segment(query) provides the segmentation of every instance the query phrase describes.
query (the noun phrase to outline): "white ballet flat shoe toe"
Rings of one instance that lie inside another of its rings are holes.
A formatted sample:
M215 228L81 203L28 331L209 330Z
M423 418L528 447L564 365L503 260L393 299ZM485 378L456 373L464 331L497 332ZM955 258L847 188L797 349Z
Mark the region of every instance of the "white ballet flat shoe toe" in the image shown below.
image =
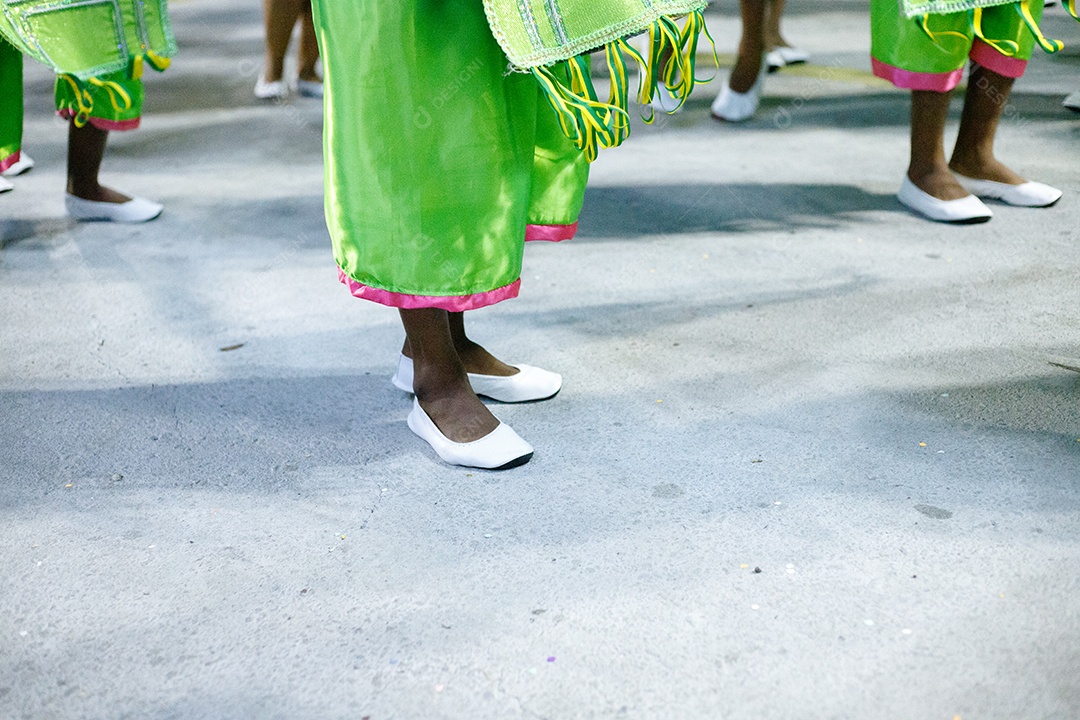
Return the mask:
M786 46L780 46L774 49L782 58L786 65L790 65L806 63L810 60L811 56L808 52L799 48Z
M974 195L969 195L963 198L947 201L936 198L920 189L905 175L897 196L899 201L914 212L934 221L958 224L975 224L989 221L993 215L992 211Z
M0 175L7 177L12 177L20 175L28 171L35 166L35 161L29 155L24 152L20 152L20 159L3 171Z
M495 376L469 373L468 378L475 393L503 403L521 403L549 399L558 393L562 386L562 378L560 374L524 364L515 365L520 372L510 376ZM394 386L405 392L412 393L414 372L412 359L400 354L397 370L391 379Z
M2 177L0 177L0 193L4 193L10 191L14 189L14 185Z
M156 218L163 212L163 205L140 197L136 197L124 203L111 203L86 200L67 193L65 199L65 205L68 215L79 221L101 221L123 223L144 223Z
M298 79L296 84L297 88L297 92L301 97L318 99L324 97L324 89L323 82L309 81Z
M549 399L558 393L562 386L562 378L560 374L524 364L517 364L518 373L510 376L498 376L474 374L468 374L469 381L477 395L482 395L503 403L518 403Z
M443 461L454 465L494 470L502 470L520 466L528 462L534 454L534 448L519 436L512 428L501 422L494 431L475 441L467 443L458 443L447 439L414 398L414 406L407 419L408 426L414 433L429 444Z
M266 100L278 100L285 99L289 93L288 85L284 80L268 81L260 74L254 89L254 94L256 98Z
M957 180L970 192L978 197L998 200L1009 205L1024 207L1040 208L1052 206L1064 195L1061 190L1042 183L1031 181L1016 185L972 178L956 174Z

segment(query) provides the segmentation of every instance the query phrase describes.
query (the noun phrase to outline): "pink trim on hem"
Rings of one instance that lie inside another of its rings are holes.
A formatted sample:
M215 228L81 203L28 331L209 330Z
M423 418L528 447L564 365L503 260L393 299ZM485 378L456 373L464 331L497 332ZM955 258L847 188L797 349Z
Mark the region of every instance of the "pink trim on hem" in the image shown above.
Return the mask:
M904 89L924 91L947 92L955 88L963 77L963 67L951 72L941 73L925 73L906 70L884 63L872 57L872 66L874 75L889 81L895 86Z
M542 241L558 242L572 239L576 234L578 227L578 223L577 222L567 225L550 225L530 224L526 226L525 242Z
M16 150L13 154L6 157L7 158L0 159L0 172L5 171L19 161L21 156L21 150Z
M339 267L339 280L346 285L353 296L393 307L405 309L435 308L455 312L473 310L494 304L518 296L521 278L508 285L487 292L463 296L425 296L397 293L365 285L351 278Z
M984 67L1003 76L1011 78L1019 78L1024 74L1028 61L1004 55L990 45L979 38L975 38L969 56L971 60Z
M141 117L119 121L90 117L88 123L101 130L110 131L127 131L136 129L140 126ZM70 120L76 115L72 110L68 108L57 110L57 115L65 119Z

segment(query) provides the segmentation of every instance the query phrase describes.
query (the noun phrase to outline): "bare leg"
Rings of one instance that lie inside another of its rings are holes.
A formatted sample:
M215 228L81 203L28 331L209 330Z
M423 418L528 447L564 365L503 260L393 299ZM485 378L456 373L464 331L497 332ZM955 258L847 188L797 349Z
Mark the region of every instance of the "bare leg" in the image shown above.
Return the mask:
M303 5L303 0L263 0L266 48L266 54L264 64L264 79L270 82L281 80L284 73L284 60L292 34Z
M316 72L316 64L319 58L319 49L313 22L312 10L310 0L306 1L300 13L300 30L298 50L298 76L300 80L315 82L322 82Z
M958 137L949 167L956 172L968 177L1010 184L1022 184L1026 180L998 161L994 155L994 141L1001 116L1007 103L1014 79L1003 76L981 66L973 65L969 81Z
M499 422L482 403L471 389L463 363L456 350L447 311L430 308L401 310L400 314L414 361L414 390L420 405L444 435L452 441L461 443L475 441L494 431Z
M780 27L781 19L786 2L786 0L768 0L767 7L764 35L766 48L771 50L777 47L790 47L790 45L782 36Z
M469 373L499 376L509 376L519 373L518 369L497 359L481 346L468 338L464 326L464 312L448 313L448 325L454 348L465 369ZM409 337L407 336L401 352L407 357L415 359Z
M98 177L109 132L95 127L89 123L79 129L72 121L69 128L67 168L67 192L82 199L99 202L120 203L128 202L131 198L116 191L100 185Z
M944 150L944 132L951 94L929 91L912 91L911 107L910 163L907 173L910 180L923 191L941 200L952 200L965 197L969 194L959 183L949 169Z
M765 50L764 29L764 19L767 0L741 0L740 5L742 24L742 34L738 51L738 56L728 82L731 90L741 93L748 92L756 81L761 68L762 56Z

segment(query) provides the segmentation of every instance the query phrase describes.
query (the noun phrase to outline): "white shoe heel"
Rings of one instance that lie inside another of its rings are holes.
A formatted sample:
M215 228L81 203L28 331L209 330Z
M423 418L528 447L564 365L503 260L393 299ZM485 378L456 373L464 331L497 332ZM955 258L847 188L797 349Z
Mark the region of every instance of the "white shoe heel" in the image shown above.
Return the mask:
M454 465L494 470L502 470L520 466L528 462L534 454L534 448L519 436L512 428L501 422L491 433L475 441L467 443L454 442L445 437L419 404L418 400L414 399L414 406L407 420L409 428L418 436L429 444L443 461Z

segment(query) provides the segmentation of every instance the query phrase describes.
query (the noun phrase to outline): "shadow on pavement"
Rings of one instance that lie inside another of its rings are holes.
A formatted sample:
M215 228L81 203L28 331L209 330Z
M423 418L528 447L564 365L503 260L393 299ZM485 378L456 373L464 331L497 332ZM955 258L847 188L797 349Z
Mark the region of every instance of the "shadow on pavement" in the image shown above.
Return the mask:
M705 232L739 232L769 230L787 230L810 227L833 228L843 223L849 213L869 211L903 211L894 196L874 194L857 187L844 185L734 184L730 185L677 185L589 188L581 217L578 238L610 238Z

